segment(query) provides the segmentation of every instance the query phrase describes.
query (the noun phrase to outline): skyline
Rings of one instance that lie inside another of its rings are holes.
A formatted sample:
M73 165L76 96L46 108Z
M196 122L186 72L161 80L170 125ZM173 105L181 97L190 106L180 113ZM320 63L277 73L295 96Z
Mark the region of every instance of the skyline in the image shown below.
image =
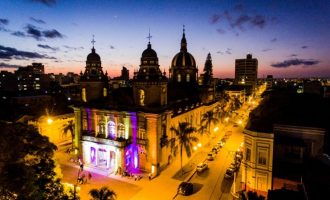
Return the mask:
M192 1L167 1L155 2L146 0L141 2L129 1L113 1L99 0L95 5L93 1L72 1L48 0L21 0L13 2L9 0L0 2L1 11L0 18L0 69L12 71L17 67L29 65L33 62L40 62L44 64L46 73L65 73L71 71L77 73L84 71L86 58L91 51L91 45L92 35L95 35L95 50L101 57L103 70L108 72L111 77L118 76L122 67L127 67L132 78L133 71L138 70L142 52L147 48L149 29L152 36L151 40L152 48L157 52L161 71L166 70L167 75L173 57L179 52L183 25L185 29L189 52L194 56L201 75L208 52L212 54L214 77L225 78L234 78L235 64L235 59L245 58L247 53L251 53L259 61L258 72L258 78L266 77L269 73L275 77L330 77L330 59L327 55L330 51L330 47L326 42L330 31L327 27L330 22L330 1L300 1L300 3L281 1L238 1L231 3L233 1Z

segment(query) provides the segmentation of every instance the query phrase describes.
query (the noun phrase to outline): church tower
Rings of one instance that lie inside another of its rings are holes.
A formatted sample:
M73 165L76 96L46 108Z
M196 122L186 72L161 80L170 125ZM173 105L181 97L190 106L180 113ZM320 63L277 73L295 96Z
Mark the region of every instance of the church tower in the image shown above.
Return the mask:
M182 85L193 85L197 83L197 73L198 71L194 57L187 51L187 43L185 35L185 30L183 26L183 33L181 41L181 45L180 52L175 55L172 61L170 71L170 78L172 82Z
M134 74L133 83L133 89L134 101L135 105L143 107L163 106L167 104L167 79L164 73L163 75L159 67L157 53L151 48L150 39L151 37L149 32L149 42L146 50L143 51L141 58L141 62L139 70Z
M92 45L93 43L92 51L87 57L85 70L83 74L82 73L80 77L81 91L81 100L84 102L89 102L94 100L101 99L107 97L108 93L108 79L107 74L104 74L102 69L100 56L96 53L94 46L95 41L93 35Z

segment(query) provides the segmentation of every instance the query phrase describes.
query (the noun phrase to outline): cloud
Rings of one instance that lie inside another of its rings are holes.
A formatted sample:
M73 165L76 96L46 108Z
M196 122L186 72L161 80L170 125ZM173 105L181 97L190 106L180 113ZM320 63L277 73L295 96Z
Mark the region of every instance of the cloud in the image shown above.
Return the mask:
M110 49L114 49L116 48L112 45L110 45Z
M299 55L295 54L291 54L290 57L297 57Z
M18 37L26 37L26 34L24 32L18 31L14 31L16 32L13 32L10 34Z
M272 67L281 68L287 68L287 67L300 65L307 66L311 66L319 64L320 62L319 60L307 59L309 60L303 59L299 59L298 58L294 59L284 60L283 62L279 62L274 64L271 64Z
M41 28L35 26L30 24L28 24L24 27L25 33L26 34L21 34L23 33L19 31L13 32L17 34L13 34L11 35L22 37L24 37L24 35L29 37L33 37L35 39L39 41L43 40L45 38L55 39L56 38L62 38L65 36L59 32L58 31L54 29L50 30L41 30Z
M19 59L17 60L26 59L32 59L36 58L43 59L57 59L54 57L49 57L48 55L44 54L40 54L35 52L21 51L11 47L7 47L0 45L0 59L7 59L5 60L12 59Z
M272 40L271 38L271 42L276 42L277 40L277 38L273 38Z
M46 22L40 19L35 19L37 18L30 17L30 20L39 24L46 24Z
M219 34L223 34L227 32L223 29L219 28L216 30Z
M232 55L231 48L227 48L225 52L225 53L230 55L231 53Z
M30 0L33 2L40 3L46 5L50 7L56 4L56 0Z
M223 55L224 53L222 51L218 51L215 53Z
M261 28L261 29L265 27L266 23L266 21L265 16L259 15L255 15L257 16L253 16L255 17L251 19L250 23L254 26Z
M56 30L54 29L50 30L46 30L42 32L44 37L49 38L63 38L63 34L62 34Z
M39 30L40 29L30 24L28 24L25 28L25 30L28 35L29 36L35 38L37 40L41 40L42 34L43 33Z
M221 16L222 15L217 14L213 14L210 18L209 22L210 24L214 24L218 22L220 20Z
M63 47L67 49L76 51L77 50L82 50L85 48L81 46L79 47L74 47L66 45L63 45Z
M9 20L7 19L0 18L0 26L8 25L9 24Z
M309 48L307 47L309 46L305 46L305 45L300 48L305 49Z
M14 65L6 63L1 62L0 64L0 68L16 68L23 67L25 66L18 65Z
M267 49L263 49L262 52L265 52L273 50L269 48L268 48Z
M59 48L48 46L50 45L46 45L38 44L37 46L40 48L47 49L51 49L49 50L55 51L59 50Z

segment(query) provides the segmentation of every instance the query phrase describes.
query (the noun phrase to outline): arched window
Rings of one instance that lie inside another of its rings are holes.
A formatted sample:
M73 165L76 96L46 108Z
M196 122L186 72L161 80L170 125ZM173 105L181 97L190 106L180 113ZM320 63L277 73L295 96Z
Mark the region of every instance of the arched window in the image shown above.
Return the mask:
M84 88L82 88L82 100L83 102L87 102L86 95L86 89Z
M145 102L145 94L144 90L140 89L139 92L139 102L140 106L144 106L145 105L144 100Z
M190 82L190 74L186 74L186 82Z
M103 88L103 96L106 97L107 97L107 88Z
M181 82L181 74L178 74L177 77L177 82Z
M116 126L114 122L113 121L109 121L108 126L108 137L112 138L116 138Z
M118 128L118 132L117 130L118 134L117 136L123 138L125 137L125 128L124 124L120 123L119 122Z

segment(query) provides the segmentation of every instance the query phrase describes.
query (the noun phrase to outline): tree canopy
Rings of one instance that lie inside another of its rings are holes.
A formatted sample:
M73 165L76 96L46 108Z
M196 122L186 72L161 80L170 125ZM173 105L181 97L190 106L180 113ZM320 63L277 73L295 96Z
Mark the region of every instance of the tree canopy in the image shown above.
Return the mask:
M1 199L32 199L36 200L47 199L72 199L63 192L63 187L59 179L54 171L55 165L54 161L52 159L56 146L49 141L48 138L39 134L35 127L19 123L10 123L0 122L0 127L1 131L0 136L0 195Z

